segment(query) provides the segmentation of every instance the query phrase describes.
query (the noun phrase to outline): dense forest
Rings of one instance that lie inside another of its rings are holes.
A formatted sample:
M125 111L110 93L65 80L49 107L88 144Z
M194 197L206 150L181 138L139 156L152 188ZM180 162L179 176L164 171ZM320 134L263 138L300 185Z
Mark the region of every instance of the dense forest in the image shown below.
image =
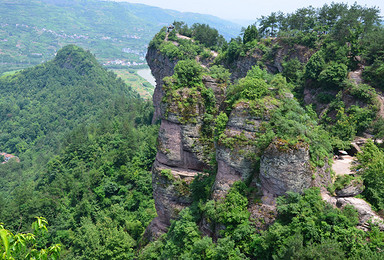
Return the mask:
M62 48L52 61L0 78L0 151L17 155L21 161L12 160L0 166L0 253L4 259L38 258L67 259L383 259L384 233L374 222L365 229L358 228L359 214L353 206L334 207L322 199L321 193L327 188L331 196L339 188L355 182L363 182L364 190L358 197L368 201L378 215L383 216L384 196L382 185L384 174L384 148L382 144L369 140L357 155L355 176L339 177L332 175L332 183L327 187L313 187L299 193L289 191L276 199L274 221L267 223L252 217L250 207L262 204L257 188L250 179L234 182L224 198L215 199L213 193L218 164L216 154L218 147L238 153L252 161L255 172L260 170L261 155L273 143L277 143L282 151L309 146L309 168L319 169L332 163L333 151L348 149L356 136L369 135L374 140L384 138L384 121L379 113L384 77L384 31L377 8L332 3L319 8L302 8L291 14L276 13L260 18L258 23L244 28L242 34L228 42L211 26L199 23L189 26L183 22L174 22L174 30L161 29L148 45L176 64L173 75L164 79L163 111L166 117L176 116L181 125L202 123L199 140L203 144L201 153L209 166L189 184L174 178L168 169L159 172L168 183L173 183L181 197L187 194L192 199L190 205L181 210L171 222L167 232L156 239L148 239L146 229L156 215L153 187L162 181L156 178L152 184L151 170L157 151L161 149L158 124L151 124L154 111L152 103L144 100L112 72L105 70L91 53L71 44ZM243 134L232 137L226 129L232 112L246 106L251 116L263 119L255 140ZM218 100L214 91L203 84L207 78L213 78L224 91L223 101ZM257 60L257 64L243 73L238 65L251 58ZM204 223L216 232L210 236L201 229ZM308 92L314 97L308 103ZM308 53L308 59L301 58ZM317 179L315 174L309 178Z
M108 259L119 258L132 258L141 234L155 214L151 190L151 177L149 171L154 157L157 126L150 126L153 111L151 103L143 100L111 72L105 71L92 54L78 47L71 45L60 50L54 60L0 79L0 86L3 93L1 100L2 113L1 146L3 151L16 154L21 162L11 161L1 166L0 218L6 228L15 232L31 231L30 227L36 216L45 217L48 221L49 232L38 237L37 248L42 248L53 243L59 243L64 246L60 256L70 259L81 257Z

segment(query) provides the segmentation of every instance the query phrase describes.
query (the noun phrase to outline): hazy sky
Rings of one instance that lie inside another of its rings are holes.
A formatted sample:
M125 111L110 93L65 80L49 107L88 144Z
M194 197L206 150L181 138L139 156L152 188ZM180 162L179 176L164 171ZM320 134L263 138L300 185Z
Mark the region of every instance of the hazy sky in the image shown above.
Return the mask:
M134 3L141 3L149 5L156 6L167 9L171 9L186 12L194 12L213 15L230 20L238 19L249 20L254 20L262 15L267 15L273 12L281 10L285 13L289 13L294 11L299 8L311 6L315 7L320 7L325 3L329 4L333 2L342 2L351 5L356 1L359 5L371 7L376 6L381 10L381 15L383 15L384 5L384 0L363 0L357 1L353 0L343 1L338 1L326 0L321 1L309 0L293 0L289 1L269 0L113 0L116 1L124 1Z

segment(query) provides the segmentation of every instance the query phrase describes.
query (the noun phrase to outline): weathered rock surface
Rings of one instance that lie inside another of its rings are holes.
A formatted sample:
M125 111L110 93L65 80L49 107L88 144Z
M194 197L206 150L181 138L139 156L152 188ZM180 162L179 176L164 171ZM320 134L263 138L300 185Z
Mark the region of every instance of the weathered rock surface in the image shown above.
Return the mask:
M190 124L184 125L173 123L167 120L163 119L160 127L158 141L158 152L156 158L157 161L168 166L177 167L188 169L193 169L202 171L206 166L205 162L201 159L202 155L194 152L199 142L199 134L200 124Z
M340 189L335 190L336 195L339 197L353 197L363 192L364 188L363 182L362 180L358 180L354 179L356 180L352 180L351 183Z
M309 154L309 148L307 144L303 143L299 143L294 146L289 145L283 142L277 140L270 144L261 157L260 174L261 185L264 193L267 197L274 196L279 196L284 194L288 191L292 191L301 193L312 185L312 173L309 162L310 159Z
M221 111L223 111L226 105L226 103L224 103L225 99L226 84L224 83L218 83L217 80L209 76L203 76L203 83L207 88L212 89L213 92L215 96L216 102L216 107Z
M172 60L167 57L154 48L148 48L148 51L146 57L147 62L156 81L156 85L153 96L153 102L155 110L152 122L153 123L160 119L161 112L160 111L160 105L162 98L164 94L162 87L164 82L163 83L163 78L169 76L173 75L175 66L179 60Z
M254 203L249 206L248 211L251 213L250 218L253 222L258 230L265 230L272 224L273 224L277 215L277 210L275 205L270 205L262 203Z
M322 199L334 206L339 208L343 208L347 205L353 206L357 211L359 215L359 227L364 230L368 229L370 225L369 223L371 222L374 224L378 225L379 229L383 231L384 229L384 220L374 212L369 204L362 199L351 197L341 197L343 198L331 197L328 193L322 192Z
M254 66L260 62L263 61L265 65L268 72L273 73L278 73L283 71L282 63L289 60L297 58L301 63L307 63L309 59L312 55L315 52L309 48L305 46L295 44L294 46L289 46L279 41L280 48L275 51L273 58L269 61L262 60L264 54L261 50L257 49L245 56L241 56L231 64L230 72L232 73L231 78L233 80L245 77L248 71Z
M158 216L151 222L146 231L146 237L150 240L156 239L161 233L165 233L170 224L170 220L175 219L180 211L191 204L191 200L189 186L197 175L204 174L203 171L208 168L209 159L205 153L209 148L206 143L201 142L201 130L204 123L203 116L205 113L204 101L199 92L190 88L181 88L174 91L168 88L163 79L163 77L172 75L177 60L170 60L162 54L153 49L149 49L147 56L147 60L152 72L156 79L157 84L153 98L155 109L155 114L152 122L161 120L158 138L158 145L156 158L152 168L152 182L155 205ZM225 89L212 78L207 76L203 78L203 83L208 88L212 89L218 101L216 105L219 107L224 102Z
M173 70L178 61L170 59L153 48L149 48L146 59L157 82L153 98L155 110L153 122L161 120L158 141L158 151L152 171L153 181L153 192L158 215L147 228L147 238L154 239L167 230L171 219L175 219L180 211L192 202L188 185L207 168L211 158L207 155L215 149L218 168L213 188L213 198L217 200L225 197L234 182L240 180L245 181L255 188L254 201L258 201L263 196L262 203L250 203L249 209L258 229L264 229L273 222L276 214L275 202L274 198L290 190L300 192L316 184L323 184L328 182L330 178L326 167L319 169L329 179L316 176L316 180L311 179L313 174L309 165L309 155L308 148L305 144L299 145L293 150L282 150L275 144L271 145L263 155L261 162L261 174L258 170L258 159L262 152L256 149L255 143L264 130L264 124L270 120L270 112L278 106L280 99L293 98L292 93L286 93L281 97L270 95L260 102L262 107L252 107L246 102L240 102L236 104L230 113L225 131L225 137L221 138L214 148L212 140L208 144L203 142L201 138L201 133L204 126L205 102L200 92L191 88L181 88L174 91L165 84L164 77L173 75ZM275 73L282 70L283 57L290 59L297 58L302 62L306 62L311 54L308 48L300 46L287 47L283 44L281 49L276 50L274 59L265 63L268 71ZM232 73L232 80L244 77L248 71L261 60L263 53L258 49L253 54L246 57L241 57L233 64ZM224 111L227 105L225 101L226 89L226 84L218 81L209 76L204 76L202 80L206 88L212 89L216 99L216 110ZM200 227L203 233L216 238L222 226L215 226L215 230L211 230L209 223L205 223L203 217ZM270 89L274 94L275 89Z
M239 180L250 180L256 172L255 157L259 151L256 151L252 143L255 139L260 125L263 121L263 118L259 116L255 116L250 114L249 104L243 102L236 105L230 114L226 128L224 133L226 136L225 140L220 140L216 148L216 158L218 165L218 169L213 190L213 198L217 199L225 197L229 189L232 187L233 183ZM266 113L264 120L269 120ZM231 145L232 141L235 143Z
M155 199L155 205L158 216L153 220L147 229L147 239L152 240L157 238L166 231L170 224L170 220L176 218L181 210L192 203L191 193L189 189L189 185L197 175L202 174L201 172L182 168L176 168L165 165L156 160L153 166L152 173L152 177L153 195Z

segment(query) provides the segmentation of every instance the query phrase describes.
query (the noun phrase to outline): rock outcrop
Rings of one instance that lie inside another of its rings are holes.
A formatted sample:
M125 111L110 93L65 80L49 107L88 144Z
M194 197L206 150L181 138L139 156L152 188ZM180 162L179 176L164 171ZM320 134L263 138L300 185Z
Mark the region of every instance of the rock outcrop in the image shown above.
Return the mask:
M364 191L364 187L362 179L354 179L347 185L341 189L337 189L335 190L335 194L339 197L353 197L363 192Z
M189 186L197 175L204 174L203 172L208 166L203 156L203 148L199 140L202 122L200 117L194 117L194 123L181 123L181 114L176 111L169 108L167 104L162 104L168 112L167 117L162 113L160 114L161 122L158 139L158 150L155 161L152 168L152 183L156 209L158 216L151 223L147 231L149 239L156 238L169 227L171 219L175 219L180 211L191 203ZM198 105L195 109L199 109Z
M259 132L259 128L262 123L268 120L268 112L265 111L264 115L255 116L250 113L249 103L241 102L236 104L230 114L226 128L224 132L225 136L219 140L216 150L216 158L218 165L218 169L213 190L213 198L215 199L224 198L228 191L232 186L235 181L253 181L253 185L257 186L256 178L253 178L256 172L256 156L261 152L254 149L252 142L256 139Z
M232 73L231 78L233 80L245 77L248 71L254 66L262 62L263 62L267 71L274 74L277 73L281 73L283 69L282 65L283 63L292 59L297 59L303 64L307 63L309 59L312 55L315 52L309 48L305 46L294 44L296 45L290 46L280 41L278 43L280 47L272 50L272 56L269 60L265 60L265 53L259 49L255 49L250 52L245 56L241 56L232 63L230 67L230 72Z
M359 217L359 227L364 230L368 229L371 223L372 223L378 226L380 230L384 231L384 224L383 219L374 212L369 204L362 199L358 198L350 197L343 197L339 198L337 197L333 197L326 193L322 193L322 199L334 206L339 208L343 208L348 205L352 206L357 210Z
M282 195L288 191L292 191L301 193L306 189L312 186L312 173L309 162L310 158L308 144L299 142L293 146L282 140L276 140L268 146L261 158L260 171L260 178L264 196L268 197L272 196L274 197Z
M164 83L163 81L164 77L171 76L174 72L174 68L178 61L177 59L171 59L166 56L162 54L155 48L148 48L148 51L146 57L147 62L156 81L156 85L153 96L153 102L155 110L152 122L153 123L160 119L161 112L160 109L160 105L162 98L164 95L163 89L162 87Z
M172 75L178 60L171 60L157 50L150 48L147 55L147 61L157 82L153 100L155 108L154 122L161 120L158 141L158 151L152 171L153 181L153 192L158 215L147 228L147 235L148 239L154 239L167 230L170 224L170 220L175 219L180 211L192 202L191 198L190 185L197 176L203 174L208 169L212 154L216 154L217 172L212 190L212 198L216 200L223 199L236 181L244 181L254 189L252 202L248 206L257 228L264 229L273 222L276 215L275 197L283 194L288 191L302 192L305 188L324 183L328 183L329 179L320 177L312 171L309 162L309 152L308 145L299 143L295 149L285 150L275 142L263 152L257 143L271 117L271 112L284 102L280 100L294 98L291 93L281 93L275 88L269 89L269 94L261 98L259 103L251 105L247 102L239 101L232 107L228 117L228 121L223 133L217 142L213 142L213 137L203 139L202 134L206 128L213 129L214 117L221 111L226 111L227 107L226 99L226 84L209 76L203 76L202 81L204 89L213 91L215 98L215 112L210 114L211 119L207 121L206 115L206 107L210 106L200 88L172 87L172 81L164 82L163 78ZM309 59L309 49L298 46L293 47L284 47L277 51L273 62L266 62L269 71L276 72L281 71L282 57L287 55L291 58ZM262 54L256 50L254 54L237 60L233 72L232 79L243 77L260 59ZM200 226L203 233L214 237L218 235L218 230L211 230L203 218ZM300 53L290 52L292 48ZM325 166L322 172L327 172Z
M156 210L158 215L147 228L146 237L150 240L156 239L161 233L166 231L170 224L170 220L175 219L180 211L192 202L190 189L190 185L196 176L205 174L203 171L209 168L209 156L207 155L213 147L213 143L202 142L201 133L204 126L205 102L200 92L189 88L181 88L174 90L168 87L167 83L163 81L163 77L172 75L176 60L170 60L162 54L151 48L147 55L147 60L156 79L157 83L153 99L156 112L153 119L153 122L160 120L160 125L156 158L152 168L152 184ZM205 87L212 90L215 95L217 109L223 105L225 95L225 88L214 79L206 75L202 80Z
M197 171L184 168L179 168L171 167L161 163L157 159L153 165L152 174L153 195L155 199L155 205L158 216L153 220L147 229L147 239L152 240L157 238L166 231L170 224L170 220L176 218L182 209L191 204L192 200L189 186L196 176L203 173Z

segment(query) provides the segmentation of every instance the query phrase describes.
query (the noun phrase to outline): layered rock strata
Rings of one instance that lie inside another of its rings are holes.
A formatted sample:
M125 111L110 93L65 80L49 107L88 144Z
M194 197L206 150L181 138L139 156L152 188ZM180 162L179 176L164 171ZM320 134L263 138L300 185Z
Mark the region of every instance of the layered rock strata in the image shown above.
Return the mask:
M161 113L160 109L160 105L163 95L164 97L164 92L162 86L164 83L163 81L164 77L171 76L173 73L174 68L178 61L177 59L171 59L166 56L162 54L155 48L148 48L147 52L146 57L147 62L156 81L156 85L153 96L153 102L155 110L152 122L153 123L157 122L160 118Z
M310 161L309 148L308 144L302 143L298 143L295 145L289 145L285 142L281 140L276 140L268 146L261 158L260 169L260 179L265 201L269 201L274 197L282 195L288 191L292 191L301 193L306 189L312 186L312 173L309 162Z
M202 141L201 134L204 127L212 128L214 125L205 125L205 101L200 92L195 89L187 88L171 89L162 78L172 75L177 61L169 59L159 52L150 48L147 55L147 60L157 83L154 96L155 115L152 122L161 121L158 139L158 151L152 171L153 179L153 191L158 217L153 220L147 230L148 239L154 239L167 230L170 224L170 220L176 218L179 212L191 203L190 183L200 174L209 168L210 154L215 151L218 168L212 192L213 199L219 200L225 197L234 182L239 180L244 181L254 188L254 201L258 201L261 197L263 203L250 203L249 208L252 217L257 222L256 226L262 229L273 222L276 212L274 205L274 198L290 190L300 192L316 184L312 177L313 173L309 165L309 153L308 146L303 145L294 150L282 150L274 144L269 146L263 155L256 147L255 143L263 133L264 129L270 118L270 112L276 108L280 98L293 98L290 93L276 99L273 94L275 90L271 89L272 93L262 101L263 107L250 108L247 102L237 102L230 112L224 134L214 146L212 139L206 143ZM226 85L208 76L204 76L202 82L205 88L213 91L216 101L215 105L218 112L226 110L225 94ZM257 58L247 63L248 68L240 68L241 73L234 77L240 77L257 62ZM201 223L203 233L215 236L218 230L210 230L208 226ZM315 176L319 183L326 183L330 180ZM262 157L259 171L259 157Z
M218 169L213 189L213 198L215 199L224 198L227 193L232 186L234 182L241 180L244 181L253 181L256 186L254 175L256 172L255 158L260 151L256 150L252 143L257 137L260 125L268 119L267 115L263 116L255 116L250 113L249 103L243 102L240 103L236 104L230 114L226 128L224 132L225 137L221 138L218 143L216 149L216 158L218 165Z

